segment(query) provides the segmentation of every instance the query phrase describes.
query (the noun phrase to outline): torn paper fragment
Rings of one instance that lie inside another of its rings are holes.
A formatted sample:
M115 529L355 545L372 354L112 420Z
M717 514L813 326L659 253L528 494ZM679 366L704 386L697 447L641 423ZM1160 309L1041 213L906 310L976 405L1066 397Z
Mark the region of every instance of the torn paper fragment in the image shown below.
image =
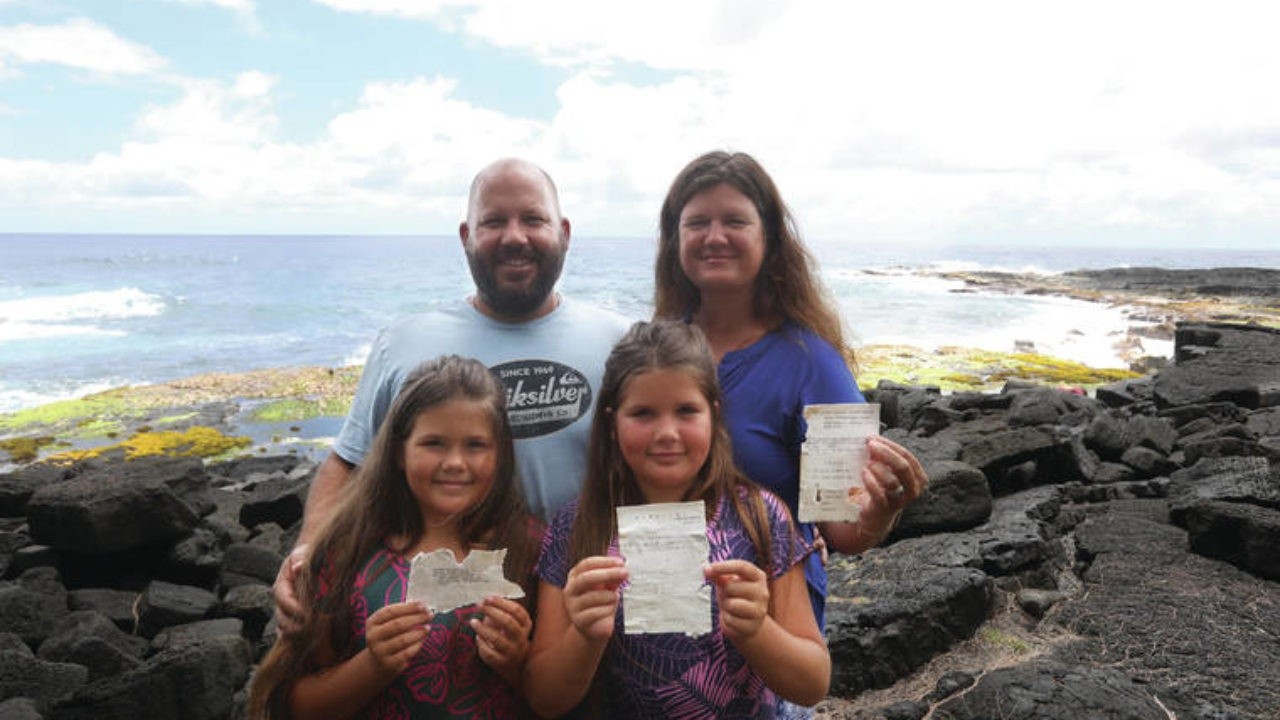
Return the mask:
M683 633L694 637L711 631L711 588L705 581L703 569L709 558L704 501L678 503L659 503L618 508L619 549L626 561L630 579L623 596L624 630L626 634L649 633Z
M523 588L503 577L503 566L506 550L472 550L461 563L456 562L453 552L447 549L440 549L427 553L419 553L412 559L405 600L421 602L434 612L440 613L477 603L489 596L501 596L515 599L524 597Z
M865 403L809 404L803 411L807 426L806 438L801 448L800 463L800 491L798 509L799 520L807 522L837 521L854 522L860 517L861 505L850 497L850 488L863 489L861 474L868 461L866 438L879 434L879 405Z

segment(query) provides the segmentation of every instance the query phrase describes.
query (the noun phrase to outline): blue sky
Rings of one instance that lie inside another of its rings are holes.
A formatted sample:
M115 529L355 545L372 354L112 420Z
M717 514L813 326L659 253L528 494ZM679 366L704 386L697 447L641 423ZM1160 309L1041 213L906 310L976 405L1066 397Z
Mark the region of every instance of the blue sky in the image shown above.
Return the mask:
M1272 36L1280 14L1271 2L900 2L747 0L614 2L564 0L0 0L0 232L453 233L471 174L496 156L519 155L543 164L559 182L566 213L580 235L652 236L664 189L685 162L706 149L726 148L752 152L771 171L808 236L854 242L996 242L1276 247L1280 220L1280 48Z

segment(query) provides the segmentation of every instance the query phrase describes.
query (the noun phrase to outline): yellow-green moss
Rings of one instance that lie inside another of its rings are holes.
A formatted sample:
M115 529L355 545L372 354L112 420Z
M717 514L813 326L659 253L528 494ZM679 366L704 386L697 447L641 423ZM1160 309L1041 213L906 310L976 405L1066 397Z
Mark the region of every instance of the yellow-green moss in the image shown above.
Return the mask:
M1139 375L1124 369L1095 369L1079 363L1031 353L1007 353L959 347L941 347L931 351L904 346L868 346L859 350L859 378L865 387L874 387L881 379L911 385L934 385L946 391L995 389L1012 379L1026 380L1049 385L1096 386Z
M348 413L350 405L350 397L323 397L319 398L290 398L269 402L254 409L250 414L250 420L257 422L284 422L304 420L320 417L343 417Z
M188 419L187 413L152 419L154 413L174 408L190 408L206 403L231 399L268 400L291 398L316 398L322 410L334 407L343 408L337 415L345 415L345 408L354 394L361 368L354 366L341 368L305 367L258 370L241 373L212 373L160 384L116 388L72 400L59 401L11 413L0 413L0 435L37 434L77 439L102 438L109 432L122 432L134 422L149 422L161 426Z
M197 417L198 413L194 412L186 412L165 416L154 419L151 424L157 427L165 427L188 422ZM142 428L139 428L138 432L142 432Z
M82 450L67 451L48 457L51 462L73 462L94 457L117 450L122 450L126 459L160 455L175 457L215 457L248 447L252 442L250 438L242 436L229 436L214 428L198 426L179 431L161 431L141 432L118 444Z
M1030 645L1023 640L1011 634L992 628L983 628L980 633L981 638L988 643L1009 649L1019 654L1029 652L1031 649Z
M1137 377L1141 375L1126 369L1108 368L1094 368L1075 362L1032 353L1016 353L1009 357L1009 365L993 374L993 379L1004 380L1017 378L1072 385L1098 385Z
M47 436L22 437L0 440L0 451L6 452L13 463L28 463L35 460L38 456L40 448L55 443L55 438Z
M973 373L968 373L956 372L944 374L941 378L940 385L945 385L951 388L959 387L972 389L981 387L986 384L987 380L979 374Z
M94 418L115 415L125 408L109 391L74 400L59 401L11 413L0 414L0 433L9 433L32 427L61 427L78 430L92 424Z

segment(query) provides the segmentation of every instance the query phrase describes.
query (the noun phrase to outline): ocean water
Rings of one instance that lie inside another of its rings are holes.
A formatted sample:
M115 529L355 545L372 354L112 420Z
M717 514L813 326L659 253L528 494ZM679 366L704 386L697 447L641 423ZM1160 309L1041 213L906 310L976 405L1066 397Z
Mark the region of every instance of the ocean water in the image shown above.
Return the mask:
M0 235L0 413L122 385L160 382L201 373L299 365L337 366L362 362L376 330L402 314L429 309L466 295L473 287L457 237L15 235ZM1280 252L1209 249L1169 249L868 246L828 241L811 248L858 344L908 344L927 349L947 344L1011 351L1016 341L1032 342L1041 351L1101 366L1123 366L1112 346L1129 323L1122 309L1052 297L957 292L960 284L921 274L950 268L1048 272L1121 266L1207 267L1226 266L1280 267ZM652 239L575 237L567 260L560 290L638 319L650 314L655 243ZM1152 342L1149 354L1165 354L1169 349Z

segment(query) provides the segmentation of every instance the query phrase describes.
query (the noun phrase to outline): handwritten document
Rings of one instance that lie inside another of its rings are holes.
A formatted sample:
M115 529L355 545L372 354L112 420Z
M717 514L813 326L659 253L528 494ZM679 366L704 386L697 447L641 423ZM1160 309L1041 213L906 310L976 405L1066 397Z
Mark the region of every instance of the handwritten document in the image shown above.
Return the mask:
M799 519L807 522L836 521L855 522L860 515L861 505L850 497L850 488L863 488L861 473L868 461L866 442L867 437L879 434L879 405L862 403L808 405L803 410L807 426L806 439L801 448L800 473Z
M683 633L694 637L711 631L711 589L704 579L703 568L709 558L704 501L677 503L662 503L619 507L617 511L620 550L627 563L630 580L623 599L625 633Z
M453 553L446 548L426 553L419 553L412 559L406 592L406 601L420 601L434 612L440 613L480 602L487 596L502 596L510 598L523 598L525 593L518 584L506 580L502 573L506 550L472 550L461 563L457 562Z

